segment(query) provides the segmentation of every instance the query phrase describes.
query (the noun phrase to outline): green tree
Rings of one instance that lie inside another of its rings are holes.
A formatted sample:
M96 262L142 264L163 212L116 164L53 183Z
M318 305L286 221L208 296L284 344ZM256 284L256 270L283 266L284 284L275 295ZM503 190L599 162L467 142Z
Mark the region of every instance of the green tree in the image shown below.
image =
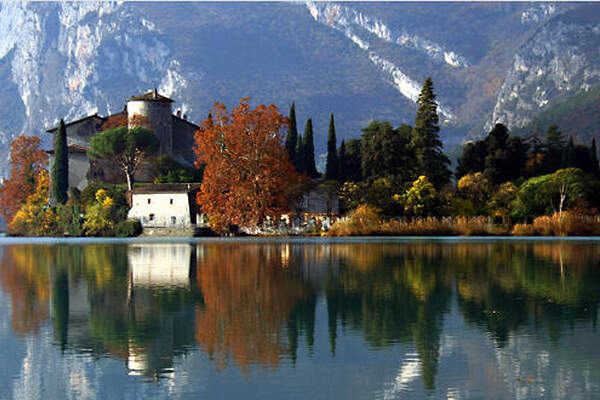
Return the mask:
M552 125L547 129L545 142L546 148L544 162L544 170L547 174L553 172L562 167L562 158L565 148L565 139L563 133L558 129L557 125Z
M567 144L564 149L562 159L562 166L566 168L575 166L576 164L575 144L572 136L569 136L569 138Z
M305 159L306 159L305 148L305 138L301 134L297 138L296 148L295 153L296 159L294 164L298 172L302 174L306 172ZM306 134L307 126L305 127L305 136ZM308 126L310 118L307 122ZM312 131L312 123L310 128Z
M393 176L398 177L401 182L409 180L413 174L413 167L411 166L412 156L408 148L412 128L407 125L401 125L398 129L394 129L389 122L384 122L372 121L363 131L361 142L362 171L365 179L374 179L389 176Z
M402 197L405 212L410 215L417 216L422 216L433 215L435 212L435 208L437 201L437 191L433 185L426 176L422 175L414 181L412 185Z
M314 178L319 175L316 169L315 160L314 136L312 124L312 120L308 118L306 125L304 134L303 145L303 149L304 171L309 177Z
M475 214L483 214L485 211L485 206L491 193L491 187L487 178L482 172L477 172L472 174L468 174L464 176L458 181L457 186L458 192L465 198L471 201L475 209Z
M140 127L135 127L129 130L126 126L106 130L92 137L90 143L89 155L92 160L106 160L120 167L126 175L128 187L128 190L132 190L134 175L143 161L149 156L155 154L159 147L159 140L150 130Z
M348 181L357 182L363 179L361 163L361 148L362 146L361 139L352 139L347 143L346 150L346 158L347 170L345 173L345 179Z
M517 178L521 175L527 159L527 146L521 138L510 136L507 128L502 124L498 123L494 127L485 140L487 154L485 160L485 174L492 184L499 184Z
M591 143L590 150L590 169L592 170L588 171L593 174L597 177L600 175L600 170L599 161L597 155L597 148L595 138L593 138Z
M346 141L342 140L339 150L338 156L339 164L339 178L341 182L345 182L347 179L347 173L348 169L346 153L346 147L345 142Z
M487 155L486 145L484 140L481 140L467 143L464 147L461 156L458 161L456 176L459 179L465 175L478 172L483 172L485 168L485 158Z
M289 120L288 125L287 133L285 141L285 146L289 154L290 160L293 164L297 166L296 149L298 140L298 136L296 119L295 106L295 102L293 102L290 108Z
M54 158L52 168L52 191L54 199L59 204L65 204L68 199L68 188L69 184L68 179L68 152L66 130L65 124L63 119L61 119L58 131L54 138Z
M338 167L339 166L337 154L336 135L335 129L334 118L333 114L331 114L330 119L328 136L327 149L326 174L325 175L327 179L336 180L339 178L339 174Z
M429 76L425 81L417 101L417 110L411 143L411 147L414 152L417 170L417 174L427 176L435 186L439 188L449 181L451 173L448 167L450 161L442 151L443 144L439 138L439 119L437 111L436 95L433 90L433 84L432 80Z

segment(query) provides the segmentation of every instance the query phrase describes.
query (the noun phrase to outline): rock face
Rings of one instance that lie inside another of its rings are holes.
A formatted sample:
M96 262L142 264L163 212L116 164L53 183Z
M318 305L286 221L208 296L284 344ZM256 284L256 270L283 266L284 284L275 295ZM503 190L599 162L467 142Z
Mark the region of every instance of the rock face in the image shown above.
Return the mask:
M492 122L501 119L510 124L523 124L547 102L593 83L598 75L598 6L560 3L409 4L307 3L262 4L65 2L61 3L1 3L0 16L0 175L6 173L8 145L18 134L39 134L50 146L50 136L42 132L63 117L67 122L96 112L105 116L124 109L124 98L156 88L162 94L178 100L173 107L197 123L206 117L215 100L232 107L243 97L251 97L253 104L274 103L285 113L294 100L300 127L308 117L314 119L316 154L325 152L329 113L335 113L339 140L358 136L371 119L388 120L395 124L413 122L417 95L425 78L432 76L444 124L442 135L447 144L456 144L468 136L481 136Z
M522 46L514 57L512 65L506 76L491 117L485 127L490 130L492 123L501 122L512 128L519 128L529 125L538 114L554 100L571 95L581 90L588 90L592 85L600 80L600 52L597 47L600 42L600 8L587 6L569 12L552 19L540 28L536 34Z

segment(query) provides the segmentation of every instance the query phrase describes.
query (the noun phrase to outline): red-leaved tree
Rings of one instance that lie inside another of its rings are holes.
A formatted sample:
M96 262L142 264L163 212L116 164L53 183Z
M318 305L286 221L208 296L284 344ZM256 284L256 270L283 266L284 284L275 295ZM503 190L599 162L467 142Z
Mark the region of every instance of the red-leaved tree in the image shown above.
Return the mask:
M203 211L208 214L211 226L218 231L224 231L232 224L245 227L260 225L269 217L277 222L283 212L287 211L290 199L288 189L299 182L300 178L290 161L283 143L283 128L287 126L287 120L279 111L275 105L260 105L253 109L249 105L249 98L243 98L238 106L229 113L223 103L216 103L212 115L202 123L195 136L194 150L197 156L196 166L205 165L203 181L197 200Z
M48 156L40 147L41 141L38 137L32 136L20 136L11 143L10 160L11 168L10 173L10 177L4 181L0 187L0 213L6 223L10 223L14 215L26 201L27 197L35 191L37 179L40 173L48 164Z

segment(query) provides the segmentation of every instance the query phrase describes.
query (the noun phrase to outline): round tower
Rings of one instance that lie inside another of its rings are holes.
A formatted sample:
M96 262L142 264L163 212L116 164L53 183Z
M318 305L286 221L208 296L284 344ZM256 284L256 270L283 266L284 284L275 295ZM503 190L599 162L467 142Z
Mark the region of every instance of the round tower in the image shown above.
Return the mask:
M173 100L161 95L155 89L139 96L134 96L129 99L127 103L127 110L128 124L129 128L136 126L144 126L152 129L154 133L160 141L160 152L164 154L173 155L173 127L172 106Z

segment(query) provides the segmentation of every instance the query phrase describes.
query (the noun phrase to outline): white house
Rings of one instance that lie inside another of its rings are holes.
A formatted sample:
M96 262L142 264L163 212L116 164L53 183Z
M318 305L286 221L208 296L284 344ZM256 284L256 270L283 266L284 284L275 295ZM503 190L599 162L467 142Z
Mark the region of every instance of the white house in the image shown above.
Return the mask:
M199 185L185 184L149 184L134 188L131 195L131 208L128 214L128 218L133 219L138 219L144 228L188 228L196 225L198 218L198 207L195 199Z

